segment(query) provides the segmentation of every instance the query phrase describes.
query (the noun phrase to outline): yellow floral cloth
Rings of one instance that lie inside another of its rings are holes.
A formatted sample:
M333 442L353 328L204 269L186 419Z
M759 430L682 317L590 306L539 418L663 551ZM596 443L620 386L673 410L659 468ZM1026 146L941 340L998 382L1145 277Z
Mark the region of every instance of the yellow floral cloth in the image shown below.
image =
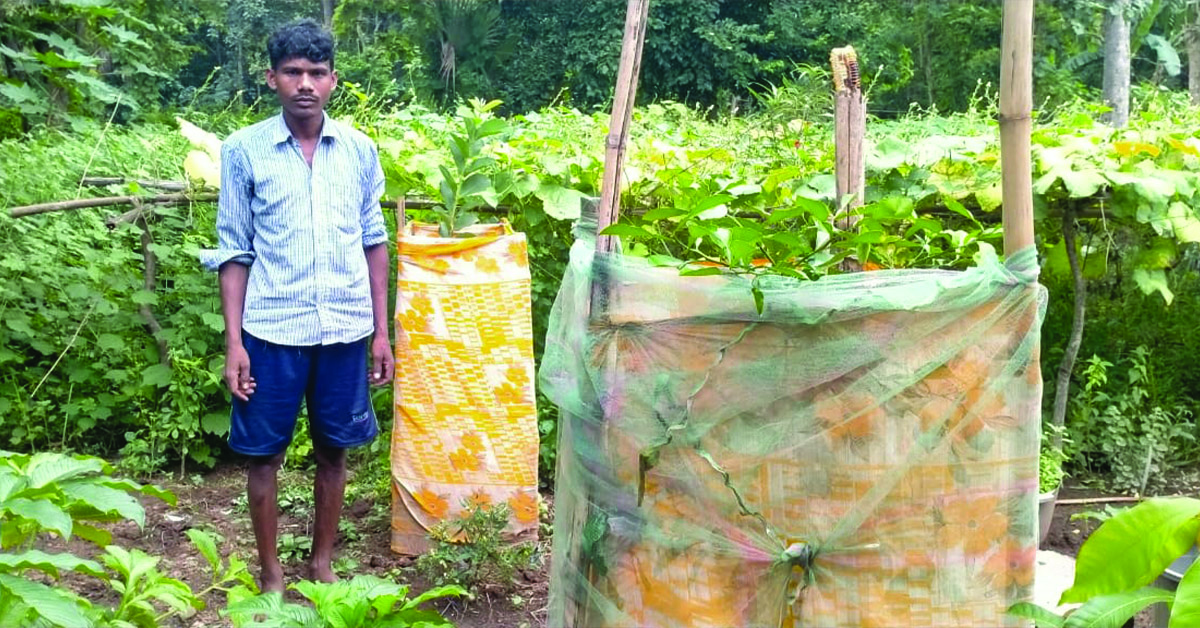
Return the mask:
M530 281L525 236L512 233L507 224L479 226L468 230L474 238L441 238L435 226L412 223L402 228L397 243L399 264L395 318L397 327L395 401L391 464L393 484L392 550L410 556L428 550L428 530L440 521L460 517L469 507L507 504L511 511L509 532L520 537L536 537L538 519L537 460L539 442L536 424Z

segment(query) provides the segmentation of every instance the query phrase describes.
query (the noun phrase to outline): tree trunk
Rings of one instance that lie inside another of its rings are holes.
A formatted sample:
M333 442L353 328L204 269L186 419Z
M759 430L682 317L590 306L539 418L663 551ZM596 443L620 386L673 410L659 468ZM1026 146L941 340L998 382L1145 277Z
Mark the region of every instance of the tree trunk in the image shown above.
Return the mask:
M332 28L332 24L334 5L334 0L321 0L324 27L328 30Z
M1070 205L1063 217L1063 236L1074 285L1075 298L1071 332L1058 372L1052 418L1055 428L1052 439L1054 447L1061 448L1062 442L1062 430L1068 405L1070 385L1074 367L1081 344L1085 321L1086 285L1076 247L1076 217L1074 205Z
M1191 16L1185 39L1188 61L1188 85L1191 103L1195 105L1200 105L1200 5L1193 5L1195 14Z
M1106 9L1104 25L1104 61L1103 96L1105 104L1111 107L1112 111L1105 115L1105 122L1115 128L1123 127L1127 124L1129 113L1130 81L1130 34L1125 12L1129 0L1113 0L1112 7Z

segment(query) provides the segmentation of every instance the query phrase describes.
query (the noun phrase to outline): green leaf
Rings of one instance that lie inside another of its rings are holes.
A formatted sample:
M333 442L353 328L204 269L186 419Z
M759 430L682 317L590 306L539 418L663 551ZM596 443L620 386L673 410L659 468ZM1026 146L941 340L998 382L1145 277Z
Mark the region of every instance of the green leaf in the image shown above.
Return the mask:
M1180 581L1175 594L1175 599L1169 621L1169 628L1191 628L1200 625L1200 561L1195 561L1187 570Z
M94 624L83 612L80 606L81 599L68 593L51 588L43 584L6 574L0 574L0 588L30 608L39 616L53 625L68 628L90 627Z
M201 321L209 328L214 331L219 333L224 332L225 328L224 318L221 314L210 312L205 312L201 314Z
M81 558L69 553L49 554L39 550L30 550L17 554L10 554L0 553L0 567L9 571L29 569L36 569L56 578L60 577L60 571L71 571L98 577L105 578L105 572L98 563L87 559Z
M1077 556L1074 585L1062 594L1059 604L1083 602L1093 597L1122 593L1143 587L1154 581L1171 563L1195 544L1200 525L1200 500L1188 498L1159 498L1149 500L1114 516L1103 524L1085 541Z
M464 171L466 166L466 157L467 149L465 140L460 142L460 138L456 137L449 145L449 149L456 167L459 172Z
M131 301L136 304L141 305L145 304L156 305L158 301L157 295L153 292L143 289L141 289L133 293L131 297Z
M123 490L127 492L136 492L159 499L164 502L173 507L177 506L177 496L172 492L152 484L143 485L125 478L108 478L97 483L110 487Z
M499 118L492 118L479 125L476 131L476 137L482 138L503 133L508 127L506 120Z
M1089 198L1097 193L1104 186L1109 182L1101 173L1092 168L1077 170L1064 168L1058 172L1068 193L1071 198Z
M873 170L885 171L892 170L904 165L912 152L912 147L907 143L892 136L888 136L877 144L868 152L866 162L867 167Z
M125 341L119 336L112 334L100 334L97 338L97 345L102 349L109 351L123 351L126 346Z
M652 222L670 218L679 217L688 213L684 210L673 207L662 207L647 211L641 218L648 222Z
M1158 291L1161 295L1168 306L1173 302L1174 295L1169 286L1165 271L1160 269L1135 268L1133 274L1133 279L1143 293L1148 295Z
M35 500L23 498L14 498L0 504L0 510L5 510L12 514L35 522L44 529L56 532L64 539L69 539L72 528L72 519L70 515L56 504L41 499Z
M140 527L144 526L145 511L139 501L124 491L106 486L91 483L73 482L66 482L61 487L63 494L73 499L80 501L103 513L116 513L125 518L134 521Z
M587 196L576 190L551 183L543 182L533 194L542 201L544 210L546 214L559 220L577 220L581 214L582 200Z
M490 178L480 173L476 173L469 176L463 184L459 192L459 198L466 198L480 195L492 188L492 183Z
M209 534L201 530L195 528L187 529L185 533L200 553L208 562L214 573L219 573L221 567L221 559L216 544L215 539Z
M100 547L104 547L108 545L112 542L112 534L107 530L95 527L79 521L73 521L72 534L77 537L88 541Z
M697 268L689 268L681 269L680 276L688 276L692 277L721 275L725 272L722 268L716 267L701 267Z
M153 364L142 370L142 384L146 386L162 387L166 387L170 385L172 374L172 370L169 366L161 364Z
M1032 620L1038 628L1062 628L1066 619L1036 604L1026 602L1022 602L1013 605L1007 610L1008 614L1018 617Z
M971 212L964 207L960 202L948 195L943 195L943 200L947 208L972 222L973 223L979 225L978 221Z
M701 199L689 207L685 219L699 217L710 210L714 210L733 200L734 196L727 194L716 194ZM706 219L714 218L719 216L702 216Z
M541 183L538 177L533 174L526 174L514 180L512 187L512 193L519 199L524 199L535 192L539 188Z
M601 231L600 235L640 238L652 239L656 237L655 234L642 227L626 223L614 223Z
M405 603L402 609L410 609L430 600L448 597L459 597L469 595L468 591L461 586L453 585L448 585L430 589Z
M1170 222L1176 239L1183 243L1200 242L1200 219L1196 215L1191 207L1181 202L1176 202L1169 205L1167 218Z
M1174 241L1167 238L1155 238L1150 246L1141 250L1136 259L1136 266L1149 269L1164 269L1170 267L1174 262L1178 254L1178 250Z
M32 457L26 469L31 488L40 488L58 482L88 474L98 473L103 470L104 464L100 459L89 457L79 459L62 454L49 452L41 452Z
M201 423L202 428L207 432L219 436L227 435L231 426L229 413L208 413L202 418Z
M1143 609L1154 603L1170 603L1175 598L1175 593L1152 587L1091 598L1067 617L1064 624L1064 628L1122 628L1127 621Z
M1176 76L1181 73L1182 65L1178 52L1169 40L1168 40L1161 35L1152 33L1145 36L1143 42L1155 50L1159 62L1162 63L1163 69L1171 76Z

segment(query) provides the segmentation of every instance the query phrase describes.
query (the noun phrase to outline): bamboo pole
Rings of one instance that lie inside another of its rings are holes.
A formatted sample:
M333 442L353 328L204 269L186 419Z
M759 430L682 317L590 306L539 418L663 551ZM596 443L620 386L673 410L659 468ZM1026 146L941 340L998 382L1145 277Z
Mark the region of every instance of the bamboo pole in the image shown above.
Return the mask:
M625 28L609 130L606 140L605 166L601 184L601 197L598 209L598 232L602 231L618 219L620 207L621 176L637 89L650 0L628 0ZM597 240L597 250L607 252L613 250L612 237L600 236Z
M1005 0L1003 8L1003 23L1000 89L1000 131L1005 255L1009 255L1034 245L1031 163L1032 61L1033 0Z

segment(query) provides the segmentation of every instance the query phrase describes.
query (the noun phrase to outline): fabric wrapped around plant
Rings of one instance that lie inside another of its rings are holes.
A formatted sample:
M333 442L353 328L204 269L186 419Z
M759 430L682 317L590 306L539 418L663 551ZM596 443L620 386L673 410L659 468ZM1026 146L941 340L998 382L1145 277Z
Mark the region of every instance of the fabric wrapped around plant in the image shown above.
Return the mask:
M437 226L412 223L402 228L398 241L396 324L395 420L393 425L391 465L393 483L392 550L413 556L429 549L428 529L473 508L507 504L511 511L509 531L516 539L536 539L539 513L537 472L538 442L535 404L530 279L525 236L513 233L508 224L482 225L464 230L471 238L439 238Z
M967 271L905 270L831 276L811 283L773 276L760 280L765 308L757 314L749 280L733 276L683 277L635 258L596 253L592 226L581 221L568 270L552 313L539 383L561 410L549 625L570 627L995 626L1022 624L1004 613L1011 604L1030 599L1037 540L1036 510L1041 388L1039 331L1046 300L1033 250L1022 251L1003 264L988 247Z

